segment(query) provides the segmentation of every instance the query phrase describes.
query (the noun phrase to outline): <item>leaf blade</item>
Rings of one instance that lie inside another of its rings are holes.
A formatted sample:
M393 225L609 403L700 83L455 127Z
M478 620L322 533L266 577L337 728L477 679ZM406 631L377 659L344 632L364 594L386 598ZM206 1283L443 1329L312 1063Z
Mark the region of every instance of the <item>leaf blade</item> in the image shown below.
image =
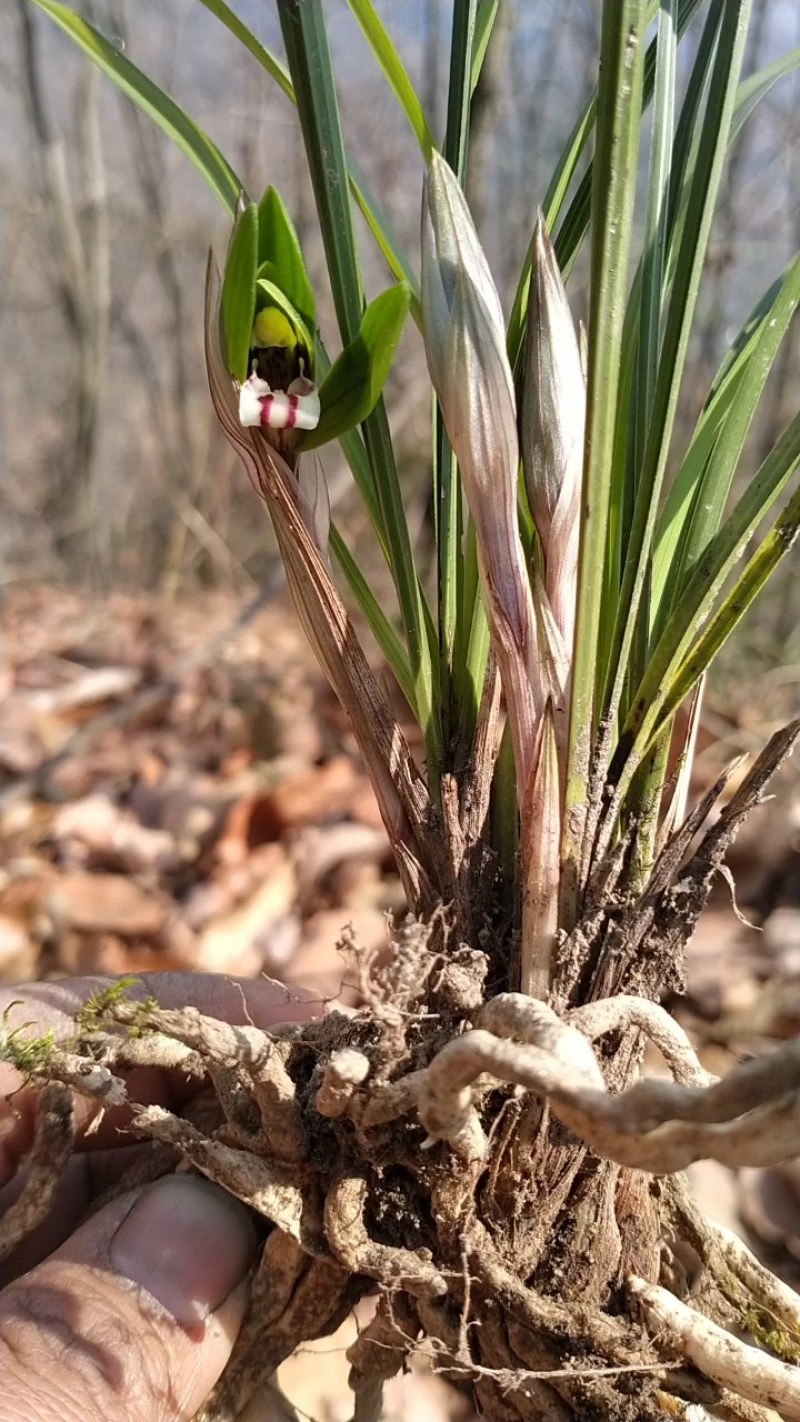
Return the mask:
M233 169L213 142L179 105L134 64L118 51L96 28L58 0L32 0L114 83L116 87L149 116L188 158L232 216L236 213L239 195L243 190L243 185Z

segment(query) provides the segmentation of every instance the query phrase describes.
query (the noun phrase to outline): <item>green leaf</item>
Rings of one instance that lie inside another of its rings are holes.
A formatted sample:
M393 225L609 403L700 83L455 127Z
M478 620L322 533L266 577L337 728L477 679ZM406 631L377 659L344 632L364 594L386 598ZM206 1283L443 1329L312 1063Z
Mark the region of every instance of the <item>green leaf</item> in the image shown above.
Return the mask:
M653 728L662 721L662 708L671 697L670 687L680 666L689 655L692 643L709 616L714 602L746 544L800 462L800 418L798 414L763 463L739 502L699 557L683 592L668 621L635 696L625 729L639 738L643 727L648 740Z
M272 272L272 263L264 263L258 270L256 285L258 311L263 304L276 305L295 328L300 339L305 346L313 362L315 346L313 335L313 328L308 327L299 312L288 298L281 285L268 274ZM262 296L266 298L266 303L258 299Z
M470 93L473 94L477 86L494 25L499 11L500 0L478 0L471 63Z
M457 721L456 706L463 706L471 694L467 664L455 655L459 613L465 618L464 635L468 633L475 612L463 604L464 559L462 554L463 542L464 502L458 465L447 435L439 402L434 399L433 481L434 534L437 558L437 586L439 673L444 735L447 744L454 745L464 729ZM453 6L444 156L463 188L465 182L469 137L472 60L477 14L476 0L462 0L461 4ZM476 585L474 593L477 600L481 596Z
M316 303L297 234L288 212L277 190L271 185L263 195L258 207L258 266L268 261L274 268L274 279L299 315L307 331L313 333L316 315Z
M291 102L295 102L294 90L289 76L285 68L280 62L255 36L223 0L199 0L203 5L231 32L274 80Z
M177 104L111 44L90 24L57 0L33 0L83 51L89 59L113 80L117 87L154 121L187 156L231 215L235 214L243 186L233 169L214 144Z
M731 130L731 142L735 139L746 121L761 101L779 81L800 67L800 48L795 48L744 80L739 87L736 110Z
M424 110L394 44L370 0L348 0L348 4L370 47L415 136L426 161L430 160L435 144Z
M629 669L629 657L643 590L646 584L663 480L667 467L680 388L718 190L725 159L747 29L750 0L715 0L709 13L709 26L717 22L719 32L708 79L708 96L687 170L671 252L674 276L664 319L664 333L645 449L637 482L635 508L627 543L623 580L618 599L604 700L612 721L615 717Z
M224 271L221 300L221 316L225 358L229 373L241 382L247 380L249 373L249 355L256 300L256 278L258 239L258 209L254 203L249 203L242 211L233 230Z
M668 208L674 127L678 40L677 31L677 0L661 0L658 27L658 42L653 107L645 230L639 278L635 285L639 319L635 374L630 387L636 393L622 416L629 431L627 445L632 457L624 482L628 508L633 511L639 472L643 465L658 373L663 331L662 316L669 231ZM631 657L632 663L640 673L647 655L647 629L651 590L649 568L642 591L642 607ZM613 551L614 561L621 560L621 547Z
M375 595L344 540L333 524L330 531L330 548L340 567L379 647L391 667L412 712L416 715L413 681L406 651L401 640Z
M329 442L366 419L375 406L388 376L409 308L409 291L403 283L384 292L367 307L356 338L345 347L320 387L321 416L317 428L306 435L301 448L308 450Z
M628 269L641 116L645 18L645 0L620 0L604 4L592 208L591 306L589 328L586 451L582 497L580 553L564 819L564 926L569 930L574 922L583 875L589 770L597 712L595 696L608 515L613 469L615 419L628 282Z
M800 527L800 490L798 490L749 561L742 573L721 603L671 681L665 688L651 737L655 736L706 670L758 594L795 543ZM800 461L800 440L794 466Z
M385 209L370 191L355 159L348 154L351 193L389 270L396 280L406 282L410 289L411 297L410 311L416 325L421 331L421 311L416 273L404 250L393 223Z
M695 564L719 526L738 464L770 370L800 301L800 259L798 255L772 289L775 295L733 364L701 421L698 438L692 441L664 510L668 520L655 565L665 615L677 601Z
M348 187L348 170L322 0L278 0L278 11L309 164L342 346L347 346L358 336L363 310L363 287ZM416 704L426 742L430 788L434 799L438 799L438 774L442 761L442 739L434 660L436 644L431 638L429 612L416 570L393 444L381 398L362 426L382 518L382 535L390 554L390 561L414 680Z
M389 221L352 160L349 166L349 183L351 192L391 272L396 279L407 281L411 288L411 309L415 323L421 328L421 317L416 280L413 269ZM285 67L251 32L223 0L200 0L241 43L275 81L292 104L297 106L297 99L292 81Z
M578 168L580 160L595 126L597 95L596 90L587 100L554 169L542 206L542 211L548 230L553 233L560 218L567 195ZM566 280L589 224L591 201L592 167L590 163L554 238L554 244L562 276ZM516 365L522 345L530 281L530 247L520 275L509 321L508 351L512 366ZM646 52L643 86L643 108L648 105L653 93L658 44L654 39ZM678 38L682 36L701 4L701 0L680 0L677 24ZM650 0L647 13L648 25L654 18L658 9L658 0Z
M680 466L670 487L658 520L653 555L653 603L652 628L663 625L664 618L658 611L668 595L671 600L671 570L684 535L694 498L719 432L738 393L748 362L785 280L785 276L772 283L750 314L722 361Z

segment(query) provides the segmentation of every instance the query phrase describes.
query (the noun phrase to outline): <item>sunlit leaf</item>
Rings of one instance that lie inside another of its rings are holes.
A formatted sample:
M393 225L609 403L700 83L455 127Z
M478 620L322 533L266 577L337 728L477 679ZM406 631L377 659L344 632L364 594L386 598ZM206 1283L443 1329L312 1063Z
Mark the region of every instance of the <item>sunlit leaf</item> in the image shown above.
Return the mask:
M315 321L316 303L297 234L288 212L277 190L270 185L264 194L258 208L258 266L269 261L274 269L274 280L299 315L308 332L313 332Z
M256 279L258 236L258 211L255 204L249 203L240 214L232 235L223 278L221 304L222 327L228 371L241 383L249 376L249 354L256 299Z
M53 20L114 83L129 98L164 131L171 140L185 153L232 215L236 210L242 184L231 166L201 128L192 121L182 108L121 53L95 28L67 6L55 0L32 0L36 5Z
M340 434L365 420L377 402L391 367L409 307L409 291L402 283L384 292L367 307L356 338L345 347L320 387L321 416L318 427L306 436L303 449L311 449L337 438Z

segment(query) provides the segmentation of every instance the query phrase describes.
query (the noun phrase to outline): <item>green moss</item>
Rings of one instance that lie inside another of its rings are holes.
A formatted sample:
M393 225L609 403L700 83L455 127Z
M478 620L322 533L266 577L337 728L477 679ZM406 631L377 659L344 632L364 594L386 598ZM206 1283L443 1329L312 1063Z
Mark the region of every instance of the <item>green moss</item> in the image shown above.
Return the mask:
M741 1310L741 1321L758 1345L783 1361L794 1364L800 1363L800 1335L791 1332L767 1309L762 1306L750 1305Z
M140 984L140 979L134 976L129 976L99 990L91 995L75 1017L79 1036L85 1037L106 1029L107 1024L105 1020L113 1008L126 998L132 989ZM139 1003L132 1004L137 1010L136 1016L144 1019L157 1005L154 999L148 998ZM144 1020L131 1024L129 1028L131 1035L137 1035L145 1030Z
M0 1032L0 1060L11 1063L24 1077L38 1076L46 1073L56 1046L55 1034L52 1029L37 1037L25 1035L34 1024L27 1021L14 1028L9 1027L9 1015L13 1008L26 1005L21 1001L11 1002L4 1012Z

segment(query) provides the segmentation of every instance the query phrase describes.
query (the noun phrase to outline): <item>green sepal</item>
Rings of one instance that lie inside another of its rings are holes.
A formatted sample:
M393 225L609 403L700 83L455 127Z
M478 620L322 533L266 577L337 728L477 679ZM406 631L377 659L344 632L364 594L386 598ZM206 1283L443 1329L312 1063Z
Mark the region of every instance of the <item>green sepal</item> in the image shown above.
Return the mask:
M256 300L256 278L258 243L258 209L254 203L249 203L241 211L232 234L223 278L221 298L221 318L225 357L229 373L242 383L247 380L249 373L249 355Z
M390 370L408 312L410 301L410 287L405 283L399 283L384 292L366 307L356 338L347 345L334 363L319 390L321 414L317 428L305 435L300 448L308 450L332 441L366 419L377 403Z
M287 318L297 332L298 341L305 345L313 368L314 354L313 327L309 328L300 313L279 284L274 279L275 274L272 263L264 263L258 270L256 285L256 312L268 305L276 306ZM271 274L270 278L265 274L268 270ZM313 370L305 372L312 376Z
M313 332L316 322L316 304L296 230L277 190L270 185L263 195L258 207L258 267L269 261L272 267L275 283L293 305L307 331Z

